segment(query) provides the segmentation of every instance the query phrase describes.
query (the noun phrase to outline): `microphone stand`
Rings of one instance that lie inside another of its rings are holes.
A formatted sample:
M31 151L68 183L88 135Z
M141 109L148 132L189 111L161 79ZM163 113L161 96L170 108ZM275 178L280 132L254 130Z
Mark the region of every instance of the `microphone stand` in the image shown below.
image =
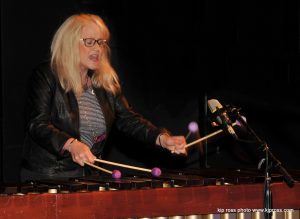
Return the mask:
M253 130L242 117L239 113L239 109L233 108L230 109L230 110L235 118L237 120L255 137L256 141L260 144L263 149L265 153L265 158L261 161L259 166L261 165L264 160L265 162L265 170L264 191L264 213L265 219L271 219L272 215L272 192L270 187L271 181L271 177L272 161L274 161L275 165L273 167L278 168L279 172L283 175L284 180L287 184L289 187L293 187L294 183L294 180L284 167L282 167L281 163L272 153L266 142L262 141ZM272 159L271 163L269 159L270 158Z
M273 205L272 198L272 192L270 187L271 183L271 174L272 162L269 166L269 153L271 153L267 144L265 142L262 146L264 147L265 155L265 172L264 191L264 213L265 219L271 219L272 217L272 209Z

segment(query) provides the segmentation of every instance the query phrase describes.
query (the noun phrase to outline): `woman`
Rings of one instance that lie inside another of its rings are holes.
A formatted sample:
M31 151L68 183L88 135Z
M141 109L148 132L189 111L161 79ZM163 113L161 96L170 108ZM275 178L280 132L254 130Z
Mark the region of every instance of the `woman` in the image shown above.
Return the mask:
M94 163L94 159L100 155L113 123L115 123L118 129L140 141L159 145L169 150L173 153L186 153L184 146L186 142L183 136L170 136L167 131L156 127L131 110L122 94L117 75L109 62L109 48L107 43L109 39L109 31L101 18L91 14L80 14L69 17L59 28L55 34L51 46L51 63L42 64L36 68L30 79L27 105L27 131L24 145L23 164L21 172L22 181L33 179L68 177L79 177L87 174L83 167L85 162Z

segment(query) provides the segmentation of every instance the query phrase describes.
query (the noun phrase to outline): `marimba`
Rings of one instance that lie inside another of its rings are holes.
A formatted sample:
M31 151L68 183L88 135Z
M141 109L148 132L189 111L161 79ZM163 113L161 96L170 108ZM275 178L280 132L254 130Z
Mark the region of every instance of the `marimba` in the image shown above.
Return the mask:
M2 185L0 192L0 218L6 219L25 218L53 219L62 218L86 219L105 218L230 218L263 218L263 176L251 171L232 170L206 171L194 170L192 171L164 173L159 177L153 178L131 176L120 179L113 179L109 177L99 176L66 180L44 180L16 186ZM274 174L271 188L273 195L273 210L277 218L299 218L300 200L300 183L296 182L294 187L290 188L283 182L281 176Z

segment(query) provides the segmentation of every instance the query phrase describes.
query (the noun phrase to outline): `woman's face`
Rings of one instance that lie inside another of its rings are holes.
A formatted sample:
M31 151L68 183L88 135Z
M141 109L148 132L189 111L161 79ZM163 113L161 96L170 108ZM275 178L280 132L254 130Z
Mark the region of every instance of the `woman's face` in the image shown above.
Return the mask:
M93 41L97 40L101 40L103 39L103 35L100 31L99 27L95 24L91 23L85 26L84 26L82 30L80 44L79 48L80 54L80 62L81 72L85 72L89 69L94 70L98 68L101 56L103 49L103 45L98 45L98 43ZM94 42L94 45L91 44Z

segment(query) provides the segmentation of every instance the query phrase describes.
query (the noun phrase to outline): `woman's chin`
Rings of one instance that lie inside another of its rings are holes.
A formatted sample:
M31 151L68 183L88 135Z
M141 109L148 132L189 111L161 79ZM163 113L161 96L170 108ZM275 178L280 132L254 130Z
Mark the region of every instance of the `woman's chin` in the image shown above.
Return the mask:
M90 65L87 67L91 70L95 70L99 68L99 66L95 64L91 65Z

